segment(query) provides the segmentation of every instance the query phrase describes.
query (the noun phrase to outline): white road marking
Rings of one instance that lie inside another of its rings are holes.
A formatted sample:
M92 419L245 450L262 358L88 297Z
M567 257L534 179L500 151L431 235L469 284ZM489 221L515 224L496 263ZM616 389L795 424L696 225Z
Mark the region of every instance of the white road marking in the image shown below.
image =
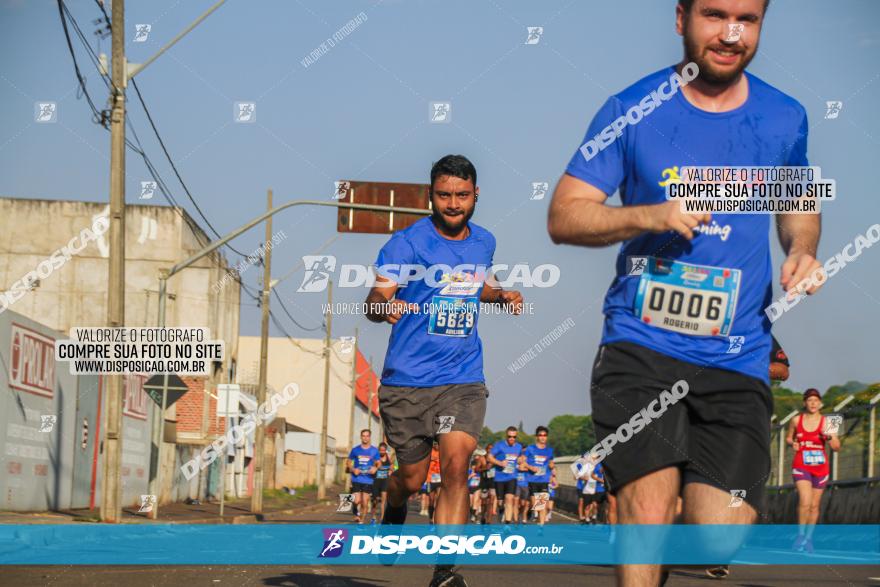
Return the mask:
M557 510L553 510L553 515L556 516L560 516L571 521L577 522L578 520L565 514L564 514Z

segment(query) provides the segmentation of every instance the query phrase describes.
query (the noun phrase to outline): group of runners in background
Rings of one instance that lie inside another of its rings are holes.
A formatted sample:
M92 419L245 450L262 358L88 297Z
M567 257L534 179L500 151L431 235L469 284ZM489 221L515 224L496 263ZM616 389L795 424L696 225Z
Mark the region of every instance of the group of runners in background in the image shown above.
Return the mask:
M491 524L499 516L498 522L507 523L528 523L530 519L542 525L551 518L558 485L553 448L548 445L549 430L543 426L536 428L535 443L526 447L518 442L518 428L511 426L505 430L505 440L487 444L485 450L477 452L471 462L468 484L471 495L471 521Z
M540 425L536 430L534 444L524 447L517 441L518 429L512 426L505 431L505 442L488 443L485 448L474 450L467 473L471 523L492 523L496 521L506 523L527 523L531 520L541 525L551 519L558 482L556 475L553 449L547 444L549 429ZM395 456L383 441L377 448L371 445L371 432L365 428L361 433L361 443L350 451L346 469L351 475L352 512L358 524L368 523L374 524L383 518L387 497L388 477L398 468ZM442 478L438 443L432 446L427 476L417 495L410 496L420 500L420 513L434 523L434 515L442 484ZM595 488L596 480L590 485Z

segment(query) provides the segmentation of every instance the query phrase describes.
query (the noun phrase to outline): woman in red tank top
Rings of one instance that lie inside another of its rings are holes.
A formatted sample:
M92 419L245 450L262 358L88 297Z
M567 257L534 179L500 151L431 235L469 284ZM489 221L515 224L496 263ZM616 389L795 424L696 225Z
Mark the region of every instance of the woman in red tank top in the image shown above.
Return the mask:
M822 494L829 478L830 470L826 448L826 443L834 452L840 449L840 443L835 430L820 412L822 406L821 397L817 389L810 388L803 394L805 410L790 422L787 438L787 442L795 451L792 474L799 497L798 516L799 534L794 546L797 550L813 551L811 538L814 527L818 520Z

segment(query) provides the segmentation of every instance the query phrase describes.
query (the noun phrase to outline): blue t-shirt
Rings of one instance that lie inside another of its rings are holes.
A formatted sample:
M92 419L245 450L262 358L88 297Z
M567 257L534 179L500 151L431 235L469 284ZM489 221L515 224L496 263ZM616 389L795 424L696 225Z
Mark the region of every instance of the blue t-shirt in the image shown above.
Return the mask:
M505 482L516 478L517 474L517 459L522 452L522 445L517 442L511 446L506 442L499 442L493 448L492 455L495 459L506 463L506 467L501 467L495 465L495 482ZM505 473L505 468L509 471Z
M520 471L516 473L516 481L517 487L528 487L528 482L526 472Z
M372 484L374 479L374 475L364 473L374 466L375 462L380 459L380 454L377 448L373 446L364 449L361 445L356 445L350 452L348 458L352 460L355 468L359 469L362 474L358 475L351 474L351 479L352 483Z
M689 363L737 371L767 382L770 345L770 323L763 309L772 301L772 273L768 235L771 221L770 214L712 214L712 222L700 230L690 242L672 231L660 234L646 233L622 243L616 262L616 275L608 291L604 306L605 321L602 344L629 341ZM624 206L665 203L665 184L678 178L682 166L807 166L807 118L804 108L795 100L747 72L748 98L742 106L728 112L710 113L691 105L679 90L634 125L626 125L619 137L589 159L578 149L565 171L612 196L618 189ZM651 307L646 282L639 297L640 282L663 272L691 277L691 284L709 288L701 279L731 291L721 305L691 299L674 304L672 294L654 299ZM668 80L675 70L671 66L648 76L607 100L589 126L583 145ZM627 260L632 257L667 259L653 270L631 275ZM698 317L723 321L718 329L713 325L705 335L695 335L686 314L692 310ZM735 344L729 337L745 337L738 352L728 352ZM682 264L671 270L668 259Z
M537 445L531 445L524 450L528 466L538 466L543 470L539 473L528 472L528 481L531 483L549 483L551 475L551 471L549 465L555 456L552 448L548 446L542 449L537 447Z
M438 233L430 218L423 218L404 230L395 233L381 250L376 261L377 273L401 285L396 294L397 299L419 305L419 313L404 314L392 328L382 376L382 384L396 386L430 387L449 384L484 382L482 348L477 329L480 293L487 273L492 264L496 245L495 237L482 227L469 223L470 233L466 239L459 241L446 239ZM404 277L413 273L403 265L417 266L426 269L425 278L410 277L403 286Z
M604 469L601 463L598 463L593 470L593 474L594 474L603 482L596 482L596 493L600 493L605 492L604 473Z

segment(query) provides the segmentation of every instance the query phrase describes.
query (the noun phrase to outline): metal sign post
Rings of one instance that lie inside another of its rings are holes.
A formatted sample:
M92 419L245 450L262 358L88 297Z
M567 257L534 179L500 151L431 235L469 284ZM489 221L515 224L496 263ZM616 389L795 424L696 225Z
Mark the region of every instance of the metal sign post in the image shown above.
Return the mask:
M158 519L159 504L162 487L162 463L165 423L165 415L166 409L180 399L189 389L180 377L175 374L164 373L152 375L143 386L145 392L161 407L160 418L157 452L156 476L154 489L156 498L156 502L151 512L152 519Z

